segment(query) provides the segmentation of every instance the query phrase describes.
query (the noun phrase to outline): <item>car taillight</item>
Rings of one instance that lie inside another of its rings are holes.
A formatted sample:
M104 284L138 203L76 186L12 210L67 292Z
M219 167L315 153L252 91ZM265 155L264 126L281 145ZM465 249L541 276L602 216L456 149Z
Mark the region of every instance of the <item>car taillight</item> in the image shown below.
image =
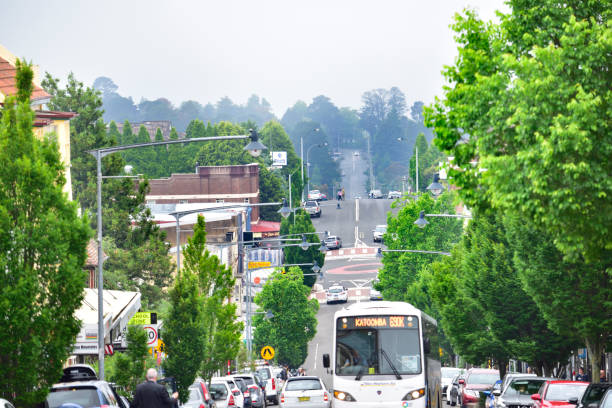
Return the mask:
M230 394L230 397L228 402L228 406L235 406L235 404L233 395Z
M198 408L207 408L203 405L205 404L200 404L200 407Z
M275 390L276 388L276 386L274 378L272 378L272 390Z
M280 398L280 402L283 403L285 403L285 399L284 394L285 393L281 394Z
M323 400L326 402L328 401L328 396L327 392L324 392Z

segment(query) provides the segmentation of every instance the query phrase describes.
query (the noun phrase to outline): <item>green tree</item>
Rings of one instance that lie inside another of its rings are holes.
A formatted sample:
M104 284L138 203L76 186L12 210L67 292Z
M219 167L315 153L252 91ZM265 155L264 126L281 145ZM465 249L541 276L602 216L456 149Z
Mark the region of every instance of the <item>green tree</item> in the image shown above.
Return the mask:
M69 201L62 190L65 183L64 166L60 159L59 148L53 137L46 137L42 140L36 139L32 130L34 115L29 105L32 88L33 72L30 65L18 60L16 64L17 97L6 97L1 113L0 133L0 209L0 268L2 275L0 286L0 314L3 318L0 347L0 397L14 401L17 406L32 406L44 399L51 385L59 379L63 363L69 355L80 328L80 322L74 315L81 304L85 282L83 268L86 258L86 246L91 233L87 219L78 217L76 204Z
M118 353L112 357L114 361L112 363L113 367L112 374L110 371L108 376L109 380L120 386L125 395L133 394L138 384L143 381L147 367L146 365L148 353L147 336L146 332L139 326L128 326L127 337L127 351L124 353Z
M320 243L321 239L317 234L312 234L316 231L308 214L302 210L294 212L287 218L281 221L280 235L291 235L298 238L302 234L309 233L305 235L307 242L314 244ZM284 248L284 256L286 264L302 264L306 263L311 264L316 261L319 267L323 268L325 255L319 251L319 245L312 245L305 252L300 246L289 246ZM305 285L312 287L316 281L317 277L313 273L311 266L301 266Z
M259 348L270 344L275 350L275 357L277 361L295 368L300 366L306 360L308 342L315 336L317 324L316 315L319 305L316 299L307 300L311 289L302 283L304 278L301 269L297 267L291 267L286 273L274 272L263 287L261 292L255 296L255 302L262 310L271 312L275 317L265 320L261 314L257 315L253 318L254 334L254 344Z
M609 130L609 108L612 95L608 90L612 27L609 23L612 12L609 2L572 1L561 4L552 0L543 1L511 1L512 12L502 17L502 25L483 23L471 10L457 16L453 27L457 34L459 54L455 64L446 68L444 74L450 84L445 89L445 96L426 111L427 124L435 128L437 145L455 158L449 173L466 203L475 208L493 207L502 211L516 212L526 223L532 223L550 239L571 264L586 262L594 273L583 282L608 282L612 255L612 242L610 238L612 202L608 198L612 193L611 173L612 134ZM592 362L598 362L601 339L609 330L602 328L610 321L591 319L594 331L582 330ZM568 299L575 291L571 284L573 277L569 273L552 287L552 297L545 299L534 297L541 310L548 310L550 299ZM573 298L573 310L586 310L594 299L610 299L609 284L588 286L588 296ZM568 314L573 320L565 321L566 327L583 326L584 316ZM608 300L600 304L605 317L612 316L612 304Z
M217 256L210 254L206 248L205 218L199 214L193 235L184 250L185 269L198 276L199 288L203 304L202 324L204 336L204 346L202 352L203 357L199 372L202 378L209 382L215 372L222 371L227 361L235 358L239 350L241 333L243 328L242 322L236 322L236 304L228 302L235 284L231 269L222 264Z

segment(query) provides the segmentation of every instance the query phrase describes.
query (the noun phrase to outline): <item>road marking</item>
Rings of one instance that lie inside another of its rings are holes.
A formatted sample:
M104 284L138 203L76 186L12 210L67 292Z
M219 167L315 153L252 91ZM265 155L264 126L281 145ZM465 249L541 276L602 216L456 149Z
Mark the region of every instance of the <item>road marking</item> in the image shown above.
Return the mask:
M358 222L359 222L359 199L356 199L355 202L355 221Z
M317 361L318 349L319 343L316 344L315 353L314 366L313 370L316 370L317 366Z

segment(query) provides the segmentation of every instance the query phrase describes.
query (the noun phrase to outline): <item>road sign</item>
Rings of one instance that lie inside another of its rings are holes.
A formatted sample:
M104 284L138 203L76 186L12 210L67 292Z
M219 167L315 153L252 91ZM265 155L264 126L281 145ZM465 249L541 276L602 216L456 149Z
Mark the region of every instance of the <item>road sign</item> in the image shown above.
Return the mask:
M144 327L145 332L146 330L147 336L147 343L148 347L152 347L154 348L158 346L158 336L157 325L155 324L153 325L149 325Z
M273 166L286 166L287 164L287 152L285 151L274 151L276 152L272 152Z
M274 358L275 353L274 349L270 346L266 346L261 349L261 355L263 359L270 360Z
M253 269L269 267L271 266L271 262L269 261L249 261L248 264L248 269Z
M261 278L258 276L254 278L254 283L256 284L260 284L261 282Z
M157 324L157 312L137 312L128 322L129 325L146 325Z

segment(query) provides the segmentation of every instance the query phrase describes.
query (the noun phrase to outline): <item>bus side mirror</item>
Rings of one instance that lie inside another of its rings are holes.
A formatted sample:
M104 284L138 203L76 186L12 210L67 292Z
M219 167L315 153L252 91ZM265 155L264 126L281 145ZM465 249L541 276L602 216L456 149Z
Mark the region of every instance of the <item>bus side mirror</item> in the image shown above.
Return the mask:
M424 337L423 341L424 345L424 350L425 354L429 354L431 351L431 347L430 340L428 337Z
M324 368L329 368L330 366L330 358L329 354L325 353L327 354L323 354L323 364Z

